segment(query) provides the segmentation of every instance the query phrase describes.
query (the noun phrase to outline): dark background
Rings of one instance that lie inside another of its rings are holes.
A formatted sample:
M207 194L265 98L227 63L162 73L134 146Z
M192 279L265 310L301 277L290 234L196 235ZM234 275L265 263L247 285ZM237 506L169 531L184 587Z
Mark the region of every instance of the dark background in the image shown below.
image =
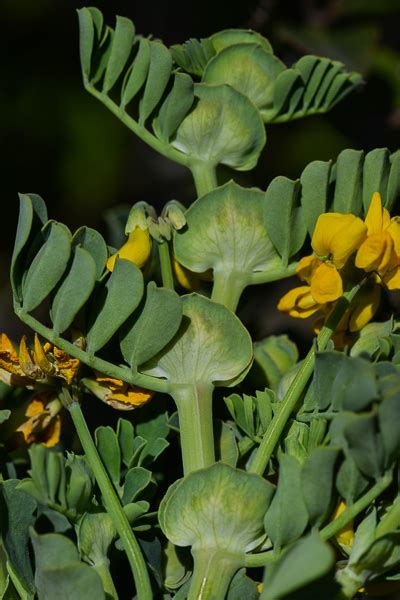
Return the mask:
M99 103L84 91L81 81L78 48L78 25L75 9L92 3L62 0L0 0L1 29L0 46L2 60L0 84L1 148L0 329L16 335L20 329L12 313L8 280L8 270L18 211L17 191L39 193L47 202L50 216L64 222L73 229L83 224L99 228L106 234L103 213L112 206L144 200L159 206L174 197L187 204L194 199L194 190L189 172L155 153L141 142ZM235 179L245 185L256 185L264 189L272 178L280 174L296 178L308 162L315 159L334 159L341 150L349 147L368 150L377 147L388 147L394 151L400 146L400 56L399 52L400 0L345 0L341 1L283 0L232 0L228 2L206 0L181 3L175 0L129 1L99 1L95 4L105 13L106 20L112 25L115 14L125 15L134 21L138 32L161 38L167 44L179 43L191 37L205 37L218 30L233 27L250 27L270 38L277 54L289 65L305 52L319 54L343 61L348 69L361 71L366 79L365 87L348 98L327 115L269 127L267 144L255 172L235 174ZM273 323L262 324L259 336L285 325L286 321L276 313ZM273 306L282 290L279 286L266 302ZM264 299L263 289L252 289L255 303ZM244 303L242 311L249 316L253 311ZM224 179L232 175L224 169L219 175Z

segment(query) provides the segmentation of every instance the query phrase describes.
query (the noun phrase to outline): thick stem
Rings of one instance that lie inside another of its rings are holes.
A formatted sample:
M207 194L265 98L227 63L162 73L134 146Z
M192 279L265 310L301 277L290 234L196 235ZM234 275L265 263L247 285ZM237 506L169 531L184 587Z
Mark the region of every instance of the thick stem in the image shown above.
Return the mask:
M137 596L139 600L151 600L153 596L146 564L143 557L141 550L111 482L102 463L88 428L79 403L73 402L67 406L70 413L84 451L87 460L96 480L103 497L106 510L110 516L123 544L128 558L135 581Z
M168 242L164 240L165 241L158 242L158 247L162 279L162 283L164 287L174 290L174 282L171 261L170 251Z
M187 600L223 600L226 596L231 581L235 573L242 565L239 557L220 551L212 549L206 549L201 551L193 552L194 562L194 569L188 595Z
M306 386L314 368L316 349L320 351L325 349L327 344L345 313L349 305L354 298L360 288L360 285L355 286L340 299L330 314L325 325L318 336L316 343L316 348L313 346L308 353L281 403L280 408L272 420L265 434L250 466L249 471L262 475L280 438L281 434Z
M215 166L210 166L205 163L197 163L189 166L193 176L197 194L198 198L199 197L215 189L218 185L216 174Z
M247 285L247 281L239 274L234 273L230 271L214 271L213 276L213 286L211 298L214 301L223 304L233 312L236 312L239 301L243 291Z
M214 270L213 277L213 282L212 299L216 302L223 304L235 312L237 308L240 298L245 288L249 285L261 284L279 280L294 274L296 270L297 263L293 263L285 267L281 267L264 272L245 273L245 274L232 271L218 271Z
M187 386L171 391L178 409L180 434L183 466L185 476L191 472L211 465L215 463L214 439L213 430L212 401L213 386L194 386Z
M113 600L118 600L118 595L110 572L108 559L101 562L95 564L94 567L97 572L101 578L104 590L106 594L108 599Z
M321 530L320 535L323 540L328 540L342 531L355 517L369 506L376 498L382 494L385 489L392 483L392 473L387 473L367 492L353 504L347 508L333 521Z

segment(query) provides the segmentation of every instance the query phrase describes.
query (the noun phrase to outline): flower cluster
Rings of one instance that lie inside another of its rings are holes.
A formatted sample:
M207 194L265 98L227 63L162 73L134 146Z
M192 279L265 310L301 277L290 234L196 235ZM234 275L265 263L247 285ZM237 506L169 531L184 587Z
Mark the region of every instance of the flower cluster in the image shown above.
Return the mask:
M360 279L369 274L369 283L363 290L338 328L354 332L359 330L373 317L379 306L381 294L380 284L391 290L400 288L400 221L398 217L391 218L387 209L383 208L380 193L374 193L365 221L351 214L325 213L318 218L311 242L314 254L301 259L297 268L297 274L306 284L289 291L279 302L278 309L296 318L307 318L321 310L325 316L330 311L332 304L343 295L345 273L348 269L350 258L354 256L353 277Z
M22 386L31 389L41 389L45 386L54 386L57 379L70 385L76 377L80 366L79 360L70 357L66 352L47 342L42 346L37 335L35 335L33 350L27 347L25 335L21 340L18 353L5 333L1 335L0 354L0 378L9 385Z
M3 332L0 343L0 380L10 386L27 388L35 391L24 407L24 415L15 424L13 433L22 434L24 441L29 444L35 442L50 447L58 443L60 438L63 407L59 397L60 386L75 386L81 383L96 396L114 408L121 410L131 410L140 406L149 401L154 396L153 392L136 387L115 378L108 377L96 371L95 377L77 380L81 364L79 360L71 357L64 351L46 341L43 346L36 334L33 349L28 347L25 336L21 339L18 352L8 337Z
M12 386L24 387L36 391L25 407L23 419L15 426L15 434L22 434L24 441L29 444L35 442L51 447L58 443L60 437L62 405L58 398L57 389L58 384L71 385L76 379L80 366L80 362L55 346L47 342L42 346L37 335L35 335L33 350L27 347L25 335L21 340L18 353L7 335L3 333L1 337L0 350L0 379L5 383Z

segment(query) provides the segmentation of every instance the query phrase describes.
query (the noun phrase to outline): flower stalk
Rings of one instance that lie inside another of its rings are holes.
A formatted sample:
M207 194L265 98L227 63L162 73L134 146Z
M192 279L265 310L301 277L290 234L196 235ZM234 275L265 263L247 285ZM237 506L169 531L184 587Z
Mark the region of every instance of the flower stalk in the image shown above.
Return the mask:
M191 472L215 464L214 437L213 432L212 399L213 387L204 385L195 385L191 386L183 386L172 391L172 393L178 409L182 457L185 477Z
M315 352L324 350L333 334L347 310L359 291L361 284L357 284L342 296L339 300L329 316L325 325L321 330L317 338L316 343L309 351L294 379L281 403L280 409L272 420L265 434L250 466L249 471L263 475L274 450L280 438L282 432L305 388L313 372L315 361Z
M216 174L216 170L214 166L210 166L205 163L200 163L191 165L189 165L193 176L197 194L198 197L202 196L216 188L218 185Z
M230 585L231 580L236 572L242 565L239 557L220 550L215 551L207 549L200 551L193 551L194 561L194 569L188 596L188 600L217 600L225 598Z
M162 240L157 243L159 255L161 272L162 282L163 286L169 289L174 290L174 282L169 245L168 241Z
M73 421L89 465L94 475L103 497L105 506L121 539L125 549L135 582L138 600L151 600L153 596L148 571L139 545L134 535L131 527L98 453L88 428L79 403L77 400L67 403L67 408Z

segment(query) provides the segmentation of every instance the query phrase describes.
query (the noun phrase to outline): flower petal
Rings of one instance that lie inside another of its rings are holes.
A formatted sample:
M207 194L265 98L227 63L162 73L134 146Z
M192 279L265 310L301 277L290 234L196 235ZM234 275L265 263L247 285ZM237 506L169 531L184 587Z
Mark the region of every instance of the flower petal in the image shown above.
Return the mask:
M297 318L308 318L320 309L320 305L316 303L314 299L311 295L309 286L300 286L291 290L280 299L277 309L288 314L289 316Z
M5 333L1 333L1 339L0 352L4 352L8 353L13 360L18 360L18 356L13 344Z
M372 320L379 307L381 299L381 287L376 285L375 285L369 289L366 289L361 295L357 297L354 308L350 309L349 328L350 332L360 331L364 326Z
M195 273L184 267L173 256L173 260L172 264L175 276L178 282L184 289L192 291L197 291L200 287L200 278L198 273Z
M34 360L35 362L45 374L50 376L55 375L56 371L54 366L48 359L46 355L45 351L40 342L39 338L37 334L35 334L34 341Z
M3 333L1 337L0 358L0 368L11 375L15 375L21 377L26 377L20 366L19 358L15 350L13 345L9 339L6 334ZM5 381L4 377L1 377L3 381L11 385L10 381Z
M389 290L399 290L400 288L400 265L398 265L398 266L391 270L386 273L382 278L384 283Z
M317 255L322 258L331 258L337 268L342 268L351 254L356 251L367 235L367 228L361 219L351 214L329 213L319 215L312 239L312 246Z
M65 379L69 386L72 383L78 372L80 367L80 362L78 359L70 357L69 354L55 346L53 348L53 354L56 362L55 363L56 371L57 375Z
M368 235L372 235L380 232L388 228L391 222L389 211L385 208L382 207L382 203L381 196L379 192L375 192L372 197L372 199L366 216L365 221L368 231Z
M45 375L41 368L35 363L31 355L31 353L26 344L26 336L23 336L20 341L19 354L19 360L21 368L24 374L31 378L35 380L44 379Z
M353 525L353 521L350 521L339 533L335 535L336 541L345 548L350 550L354 542L355 535ZM341 514L347 507L346 503L342 499L338 505L332 516L331 521L333 521L338 518Z
M398 217L393 217L391 220L390 224L387 229L387 230L393 241L394 245L394 249L396 254L399 259L400 257L400 218Z
M43 433L40 437L38 441L47 448L55 446L59 442L61 434L61 427L62 421L60 415L56 415Z
M310 255L302 258L299 262L297 267L296 272L300 279L309 283L315 271L322 262L314 255Z
M374 271L380 274L384 274L388 268L394 256L394 245L391 235L386 231L380 231L382 232L370 235L361 245L357 253L355 261L356 267L363 269L367 272L371 272Z
M335 301L343 295L343 283L340 275L334 266L329 263L322 263L315 272L312 278L310 292L316 303L320 304L324 304Z
M152 245L150 234L148 229L143 230L139 227L136 227L129 235L126 243L113 255L107 260L107 269L112 272L113 270L117 256L123 259L131 261L140 268L142 268L150 257Z

